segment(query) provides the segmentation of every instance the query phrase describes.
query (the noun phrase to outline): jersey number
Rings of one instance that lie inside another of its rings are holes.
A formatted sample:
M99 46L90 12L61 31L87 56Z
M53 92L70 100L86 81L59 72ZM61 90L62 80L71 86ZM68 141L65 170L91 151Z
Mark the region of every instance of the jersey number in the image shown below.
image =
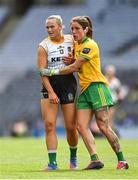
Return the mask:
M64 54L64 50L62 49L58 50L60 51L60 54Z

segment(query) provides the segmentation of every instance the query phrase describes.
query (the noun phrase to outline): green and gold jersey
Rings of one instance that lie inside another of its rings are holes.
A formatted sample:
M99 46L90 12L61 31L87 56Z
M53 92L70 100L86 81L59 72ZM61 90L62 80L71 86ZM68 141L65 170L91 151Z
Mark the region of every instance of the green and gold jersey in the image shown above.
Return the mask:
M78 73L81 89L82 93L91 83L96 82L102 82L108 85L108 83L106 79L102 73L101 70L100 64L100 60L99 49L97 43L93 40L89 38L85 38L82 43L78 44L76 41L74 46L75 48L75 57L76 61L79 57L82 57L86 59L86 60L81 67L79 72Z

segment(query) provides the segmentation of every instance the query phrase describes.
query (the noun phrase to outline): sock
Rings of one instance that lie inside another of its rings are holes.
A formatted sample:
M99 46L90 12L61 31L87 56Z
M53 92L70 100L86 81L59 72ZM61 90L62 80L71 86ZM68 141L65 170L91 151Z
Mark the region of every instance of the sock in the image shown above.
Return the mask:
M90 156L92 162L93 161L99 160L99 159L97 154L94 154Z
M71 147L70 145L70 158L78 156L77 155L77 146L72 147L74 146Z
M121 151L116 153L118 160L119 161L125 161L124 157L122 152Z
M57 165L56 158L56 150L50 150L48 151L49 163L52 164Z

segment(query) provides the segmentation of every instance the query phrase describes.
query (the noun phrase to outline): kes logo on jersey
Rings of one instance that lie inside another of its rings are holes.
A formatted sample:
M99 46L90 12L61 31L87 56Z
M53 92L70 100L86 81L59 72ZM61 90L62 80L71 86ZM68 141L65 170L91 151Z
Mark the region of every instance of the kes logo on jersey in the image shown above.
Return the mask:
M62 61L62 57L52 57L51 60L51 62L57 62Z

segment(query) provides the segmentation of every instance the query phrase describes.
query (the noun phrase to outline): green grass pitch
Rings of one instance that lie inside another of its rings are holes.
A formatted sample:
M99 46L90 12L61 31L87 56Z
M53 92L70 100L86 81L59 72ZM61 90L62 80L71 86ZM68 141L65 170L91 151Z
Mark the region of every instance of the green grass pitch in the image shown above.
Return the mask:
M79 166L78 170L72 171L68 169L69 163L68 164L69 158L69 154L68 145L65 139L59 138L58 150L58 154L57 158L59 167L60 169L56 171L48 172L41 172L40 169L46 165L48 161L47 156L47 151L46 151L44 138L34 139L36 138L0 138L0 178L3 179L138 179L138 140L130 140L120 139L122 148L126 158L129 163L130 168L127 170L116 170L117 159L115 155L111 149L106 139L96 139L96 143L97 149L100 159L104 162L105 166L102 170L93 170L87 171L81 170L89 163L89 156L83 143L81 139L79 140L78 151L78 158Z

